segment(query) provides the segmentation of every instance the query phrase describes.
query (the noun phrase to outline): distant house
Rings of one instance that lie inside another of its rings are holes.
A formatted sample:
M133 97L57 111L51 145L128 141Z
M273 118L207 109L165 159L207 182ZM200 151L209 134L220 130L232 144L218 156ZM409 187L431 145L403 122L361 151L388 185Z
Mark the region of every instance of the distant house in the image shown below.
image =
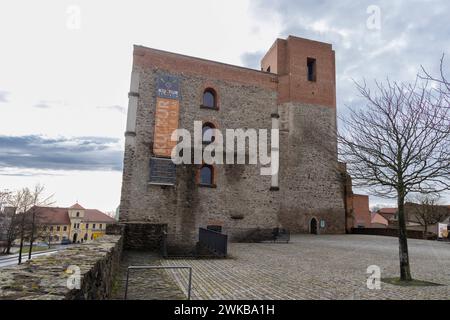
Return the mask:
M351 209L350 207L352 218L353 224L352 228L369 228L371 225L371 215L369 207L369 196L365 195L356 194L352 194L351 197Z
M419 230L424 230L424 226L422 225L424 222L420 216L420 212L424 209L424 205L412 203L405 203L405 212L408 222L408 229ZM450 206L446 205L434 205L430 207L432 211L429 214L440 217L441 219L440 223L450 225ZM427 226L427 231L431 233L436 235L439 233L438 228L439 228L438 223L434 223Z
M373 212L375 213L371 213L371 228L387 228L389 224L389 221L382 215L377 212Z
M353 186L351 176L348 174L345 162L339 164L339 169L342 175L343 181L343 193L345 212L346 213L345 217L346 233L352 233L354 229L371 228L371 213L369 207L369 196L365 195L357 194L353 192Z
M384 218L390 223L394 223L393 222L398 220L398 209L396 208L380 208L376 213L380 215Z
M15 213L16 209L12 207L5 207L2 209L0 209L0 247L1 247L7 243L8 238L8 234L11 224L12 219Z
M398 228L398 208L382 208L372 215L372 227L382 227L384 226L390 228ZM420 210L421 204L407 203L405 205L405 212L406 226L408 230L424 231L424 227L422 224L423 222L418 215L418 210ZM439 210L444 217L441 222L441 223L450 225L450 206L446 205L436 205L434 210ZM430 224L427 229L427 231L434 234L438 234L438 224Z
M77 203L69 208L49 207L41 207L35 206L29 210L29 214L35 213L36 224L40 231L38 235L41 240L53 243L59 243L64 240L74 243L78 243L93 240L104 235L106 231L106 226L116 222L113 218L96 209L86 209Z

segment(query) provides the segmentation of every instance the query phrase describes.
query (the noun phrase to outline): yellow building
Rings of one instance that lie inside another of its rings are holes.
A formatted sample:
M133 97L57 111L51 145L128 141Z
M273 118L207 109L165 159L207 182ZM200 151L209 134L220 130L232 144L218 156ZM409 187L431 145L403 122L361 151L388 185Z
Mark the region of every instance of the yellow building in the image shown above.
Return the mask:
M36 222L39 230L38 237L44 241L54 243L68 242L75 243L80 243L93 240L105 234L107 225L115 223L114 219L102 212L96 209L86 209L77 203L69 208L49 207L34 207L36 218Z

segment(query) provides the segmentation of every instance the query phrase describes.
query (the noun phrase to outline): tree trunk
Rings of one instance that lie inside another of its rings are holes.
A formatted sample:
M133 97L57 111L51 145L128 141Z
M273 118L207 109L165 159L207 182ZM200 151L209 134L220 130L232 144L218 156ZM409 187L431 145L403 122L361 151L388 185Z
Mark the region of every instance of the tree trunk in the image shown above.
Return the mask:
M398 199L398 222L399 246L400 268L400 281L411 281L412 279L410 271L407 238L407 232L405 219L404 200L404 196L399 192Z
M428 231L427 233L428 228L428 224L426 222L424 225L424 233L423 237L426 241L427 237L427 235Z
M11 248L13 243L13 241L12 241L9 239L8 238L7 245L5 253L8 254L12 253L11 252Z
M21 226L21 233L20 244L19 253L18 264L20 265L22 262L22 255L24 239L24 235L25 221L25 214L23 214L23 216Z
M20 245L19 251L18 264L20 265L22 262L22 255L23 247L24 237L23 230L21 234Z
M35 219L35 209L33 209L33 214L31 230L30 244L29 248L28 259L31 260L33 246L34 238Z

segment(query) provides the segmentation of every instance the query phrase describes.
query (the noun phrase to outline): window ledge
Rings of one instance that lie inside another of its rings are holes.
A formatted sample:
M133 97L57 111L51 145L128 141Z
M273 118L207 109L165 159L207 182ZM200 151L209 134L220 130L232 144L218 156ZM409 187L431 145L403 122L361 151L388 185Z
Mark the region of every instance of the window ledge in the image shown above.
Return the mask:
M217 107L212 107L206 106L202 104L200 106L201 109L217 110L219 110L219 107L215 106Z
M199 187L210 188L217 188L217 185L215 184L210 184L212 185L206 184L199 184Z

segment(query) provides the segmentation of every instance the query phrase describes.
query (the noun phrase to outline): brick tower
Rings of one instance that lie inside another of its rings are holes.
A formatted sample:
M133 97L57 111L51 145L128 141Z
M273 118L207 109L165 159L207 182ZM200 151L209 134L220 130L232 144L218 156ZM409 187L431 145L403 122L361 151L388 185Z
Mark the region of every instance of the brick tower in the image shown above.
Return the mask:
M158 247L162 232L167 231L169 246L184 252L195 246L200 228L214 227L228 234L230 240L237 241L248 238L258 230L269 230L276 227L285 227L293 232L325 234L345 232L345 217L342 185L339 173L334 132L336 128L335 63L334 52L330 44L290 36L286 39L277 39L262 61L262 70L255 70L139 46L135 46L129 100L120 213L120 221L127 225L126 245L130 247ZM199 165L170 165L168 156L171 146L168 137L171 130L177 127L193 132L194 120L221 130L244 128L267 129L280 128L280 170L277 176L260 176L261 165L217 165L209 168ZM206 170L208 182L202 181L202 170Z

